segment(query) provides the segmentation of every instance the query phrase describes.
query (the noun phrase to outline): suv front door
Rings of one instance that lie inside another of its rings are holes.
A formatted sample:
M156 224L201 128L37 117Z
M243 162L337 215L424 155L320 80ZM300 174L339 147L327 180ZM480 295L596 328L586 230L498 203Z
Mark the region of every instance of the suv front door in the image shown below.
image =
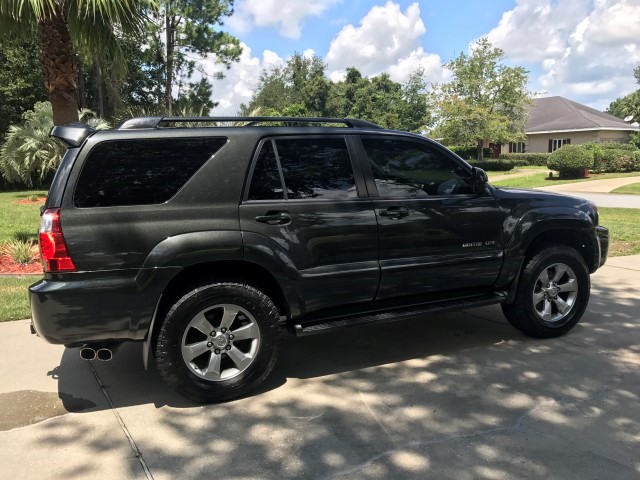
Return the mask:
M300 314L329 307L373 300L379 281L377 224L372 204L367 195L361 170L353 167L346 137L342 135L325 135L314 137L278 137L262 140L258 147L252 166L249 185L240 208L240 221L245 243L254 242L272 250L275 255L284 256L297 273L298 290L301 306Z
M361 138L363 167L368 178L367 185L376 211L379 228L379 250L381 278L377 299L480 287L490 287L496 280L502 264L503 253L502 238L502 215L494 198L489 192L473 193L470 168L435 143L401 136L367 136Z

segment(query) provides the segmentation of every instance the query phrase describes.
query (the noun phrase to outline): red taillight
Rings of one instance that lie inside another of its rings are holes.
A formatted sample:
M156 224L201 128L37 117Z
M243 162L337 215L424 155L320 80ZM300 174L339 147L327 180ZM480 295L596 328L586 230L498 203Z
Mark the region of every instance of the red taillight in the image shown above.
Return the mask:
M75 266L69 255L60 225L60 208L48 209L42 214L39 235L40 253L44 271L53 273L67 271L75 271Z

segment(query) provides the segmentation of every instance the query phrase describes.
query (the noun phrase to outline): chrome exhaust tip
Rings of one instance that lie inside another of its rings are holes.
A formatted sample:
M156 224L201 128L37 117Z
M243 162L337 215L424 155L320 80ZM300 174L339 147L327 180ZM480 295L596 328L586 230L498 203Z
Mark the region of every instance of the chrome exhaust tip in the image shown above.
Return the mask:
M113 353L111 349L105 348L99 348L101 349L97 350L96 355L98 360L108 362L106 361L111 361L113 357Z
M96 359L96 355L97 355L96 351L92 348L85 347L80 350L80 357L84 360L91 361Z

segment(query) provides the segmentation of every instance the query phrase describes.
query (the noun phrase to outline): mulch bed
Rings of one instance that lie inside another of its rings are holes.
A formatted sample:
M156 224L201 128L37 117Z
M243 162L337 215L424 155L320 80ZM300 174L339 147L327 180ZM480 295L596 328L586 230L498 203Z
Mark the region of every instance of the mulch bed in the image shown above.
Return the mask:
M4 255L0 255L0 275L5 274L42 274L42 266L39 261L33 262L29 264L19 264L14 262L10 256Z
M40 197L42 198L38 198L38 200L34 201L27 199L23 199L12 202L15 204L22 205L27 205L42 204L46 201L46 197Z

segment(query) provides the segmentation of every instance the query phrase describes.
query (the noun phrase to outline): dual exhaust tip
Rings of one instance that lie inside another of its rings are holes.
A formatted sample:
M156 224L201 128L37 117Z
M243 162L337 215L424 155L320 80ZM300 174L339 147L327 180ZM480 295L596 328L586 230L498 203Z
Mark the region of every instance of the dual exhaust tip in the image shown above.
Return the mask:
M107 362L112 360L114 352L109 348L99 348L97 349L89 347L84 347L80 349L80 356L83 360L92 361L97 359L98 360Z

